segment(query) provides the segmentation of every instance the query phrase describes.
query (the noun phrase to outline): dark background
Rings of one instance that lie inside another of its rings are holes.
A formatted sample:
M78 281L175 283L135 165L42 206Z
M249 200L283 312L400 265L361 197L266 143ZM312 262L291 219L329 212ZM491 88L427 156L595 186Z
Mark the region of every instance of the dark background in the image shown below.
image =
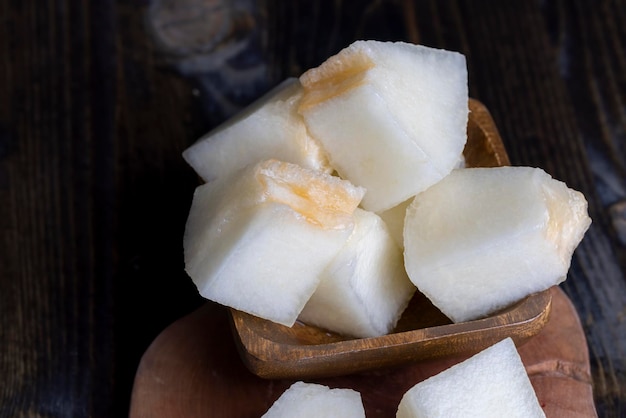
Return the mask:
M297 76L357 39L402 40L459 51L467 56L471 96L482 101L492 113L514 165L538 166L587 196L593 224L574 256L569 278L562 286L575 304L588 339L597 410L601 417L626 417L626 5L626 1L590 0L320 1L115 0L38 1L0 0L0 417L96 417L127 416L134 374L143 352L164 327L203 303L182 268L182 232L197 178L179 154L198 137L287 76Z

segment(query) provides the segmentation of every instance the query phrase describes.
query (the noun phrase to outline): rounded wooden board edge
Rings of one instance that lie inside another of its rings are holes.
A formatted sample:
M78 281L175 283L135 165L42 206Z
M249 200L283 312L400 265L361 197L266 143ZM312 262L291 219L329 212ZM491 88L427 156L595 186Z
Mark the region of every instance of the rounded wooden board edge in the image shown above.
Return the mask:
M229 319L225 308L208 301L204 306L175 322L162 331L145 352L137 369L131 397L130 418L183 418L205 416L226 418L248 416L261 416L294 380L290 379L263 379L250 372L241 362L229 333ZM552 304L552 313L547 324L537 335L523 343L517 343L519 352L537 396L548 418L596 418L597 414L594 406L588 352L585 336L575 309L563 291L557 287L550 289ZM350 388L361 393L368 418L382 418L392 416L403 393L415 384L465 359L469 356L465 354L424 361L409 362L402 366L338 377L305 379L310 382L336 387Z

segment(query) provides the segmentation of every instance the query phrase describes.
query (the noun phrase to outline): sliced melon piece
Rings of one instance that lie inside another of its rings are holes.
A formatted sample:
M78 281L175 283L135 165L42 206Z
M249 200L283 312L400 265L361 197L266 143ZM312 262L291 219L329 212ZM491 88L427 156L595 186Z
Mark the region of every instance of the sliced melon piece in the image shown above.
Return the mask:
M448 174L459 161L466 141L466 128L468 117L468 95L466 58L460 53L399 42L357 41L317 67L307 71L299 78L305 90L299 108L311 135L320 141L328 154L332 165L341 176L368 190L361 205L367 210L379 212L393 207L438 181Z
M379 213L380 216L386 224L389 230L391 235L398 246L402 249L404 248L404 222L406 214L406 210L412 201L412 197L403 202L385 211Z
M411 196L410 198L391 208L378 213L379 215L387 225L391 235L401 249L404 249L404 223L406 214L406 210L412 201L414 196ZM465 159L462 154L453 169L464 168L465 164Z
M591 223L587 210L587 203L583 195L551 177L540 168L520 167L458 169L424 192L417 195L407 210L404 231L406 269L411 280L442 312L456 323L482 317L513 303L532 293L544 290L565 280L573 252Z
M327 386L299 381L290 386L276 401L261 418L329 418L333 417L350 418L365 418L365 413L360 393L354 390L338 388L333 390Z
M451 417L478 418L546 418L512 339L507 338L460 363L414 386L404 394L397 411L396 418L447 418Z
M415 291L415 287L408 278L404 269L402 253L400 249L395 243L382 219L374 213L358 209L354 212L355 229L346 244L322 274L322 280L299 316L299 320L345 335L357 337L372 337L384 335L391 332Z
M204 181L209 182L219 177L226 176L246 166L271 158L293 163L301 166L326 172L331 172L326 155L318 142L309 136L302 118L296 111L302 95L302 87L297 79L289 78L229 120L201 138L183 152L183 157Z
M242 170L235 175L200 186L196 189L186 226L184 240L185 268L203 297L217 302L290 327L319 283L323 270L343 246L351 234L354 226L353 212L362 198L364 191L344 180L317 171L305 169L290 163L268 160Z

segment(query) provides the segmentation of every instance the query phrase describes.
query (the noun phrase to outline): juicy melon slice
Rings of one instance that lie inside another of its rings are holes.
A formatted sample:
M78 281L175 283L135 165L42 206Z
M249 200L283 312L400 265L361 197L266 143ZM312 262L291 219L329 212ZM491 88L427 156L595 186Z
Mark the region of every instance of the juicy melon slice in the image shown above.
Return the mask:
M546 418L512 339L507 338L460 363L416 385L406 392L399 405L396 418L447 418L451 417L482 418Z
M203 297L214 301L284 325L291 326L320 281L322 271L346 242L354 227L353 212L362 198L364 191L344 180L319 172L302 168L294 164L272 160L267 160L244 169L232 176L199 186L195 191L184 235L185 268Z
M328 418L332 417L351 418L366 418L361 396L357 391L350 389L332 389L323 385L298 381L287 389L261 418Z
M387 225L391 235L401 249L404 249L404 223L407 209L413 199L411 198L389 209L379 213L379 215Z
M406 214L406 210L412 201L414 196L389 209L378 213L386 224L389 230L391 235L401 249L404 249L404 237L403 233ZM465 159L462 154L454 167L456 169L465 167Z
M332 165L340 175L367 190L361 206L367 210L379 212L395 206L440 180L449 173L458 162L466 142L466 128L468 116L468 95L466 62L464 56L458 53L399 42L357 41L317 67L307 71L299 78L305 90L299 108L311 135L321 142L328 154Z
M587 203L583 195L551 177L540 168L519 167L457 169L441 181L424 192L417 195L407 210L404 229L405 265L410 279L442 312L456 323L482 317L507 306L532 293L544 290L565 280L573 252L591 223L587 210Z
M303 322L345 335L362 338L381 336L391 332L415 291L415 287L408 278L403 266L402 252L390 235L382 219L374 213L358 209L354 212L355 229L345 245L324 271L320 283L298 318Z
M332 172L324 151L318 142L308 134L302 118L296 111L302 95L302 87L297 79L291 78L286 80L238 114L201 138L183 152L183 157L186 161L204 181L209 182L219 177L226 176L244 167L270 158L293 163L304 167L328 172Z

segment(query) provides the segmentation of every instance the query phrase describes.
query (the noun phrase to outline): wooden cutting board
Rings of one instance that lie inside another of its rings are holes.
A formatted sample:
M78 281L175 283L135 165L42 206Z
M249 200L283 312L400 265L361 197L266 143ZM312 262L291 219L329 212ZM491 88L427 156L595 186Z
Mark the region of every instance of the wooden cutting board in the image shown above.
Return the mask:
M159 335L144 354L137 371L131 401L130 418L249 417L260 417L294 380L265 380L247 371L238 354L231 333L227 309L209 302L196 311L172 324ZM547 418L588 418L597 416L594 405L586 340L577 314L568 297L556 286L552 291L552 313L549 321L541 332L518 349ZM308 380L334 387L353 388L361 393L368 418L379 417L395 417L396 408L404 392L417 383L464 359L464 356L440 360L416 363L385 370L332 378Z

